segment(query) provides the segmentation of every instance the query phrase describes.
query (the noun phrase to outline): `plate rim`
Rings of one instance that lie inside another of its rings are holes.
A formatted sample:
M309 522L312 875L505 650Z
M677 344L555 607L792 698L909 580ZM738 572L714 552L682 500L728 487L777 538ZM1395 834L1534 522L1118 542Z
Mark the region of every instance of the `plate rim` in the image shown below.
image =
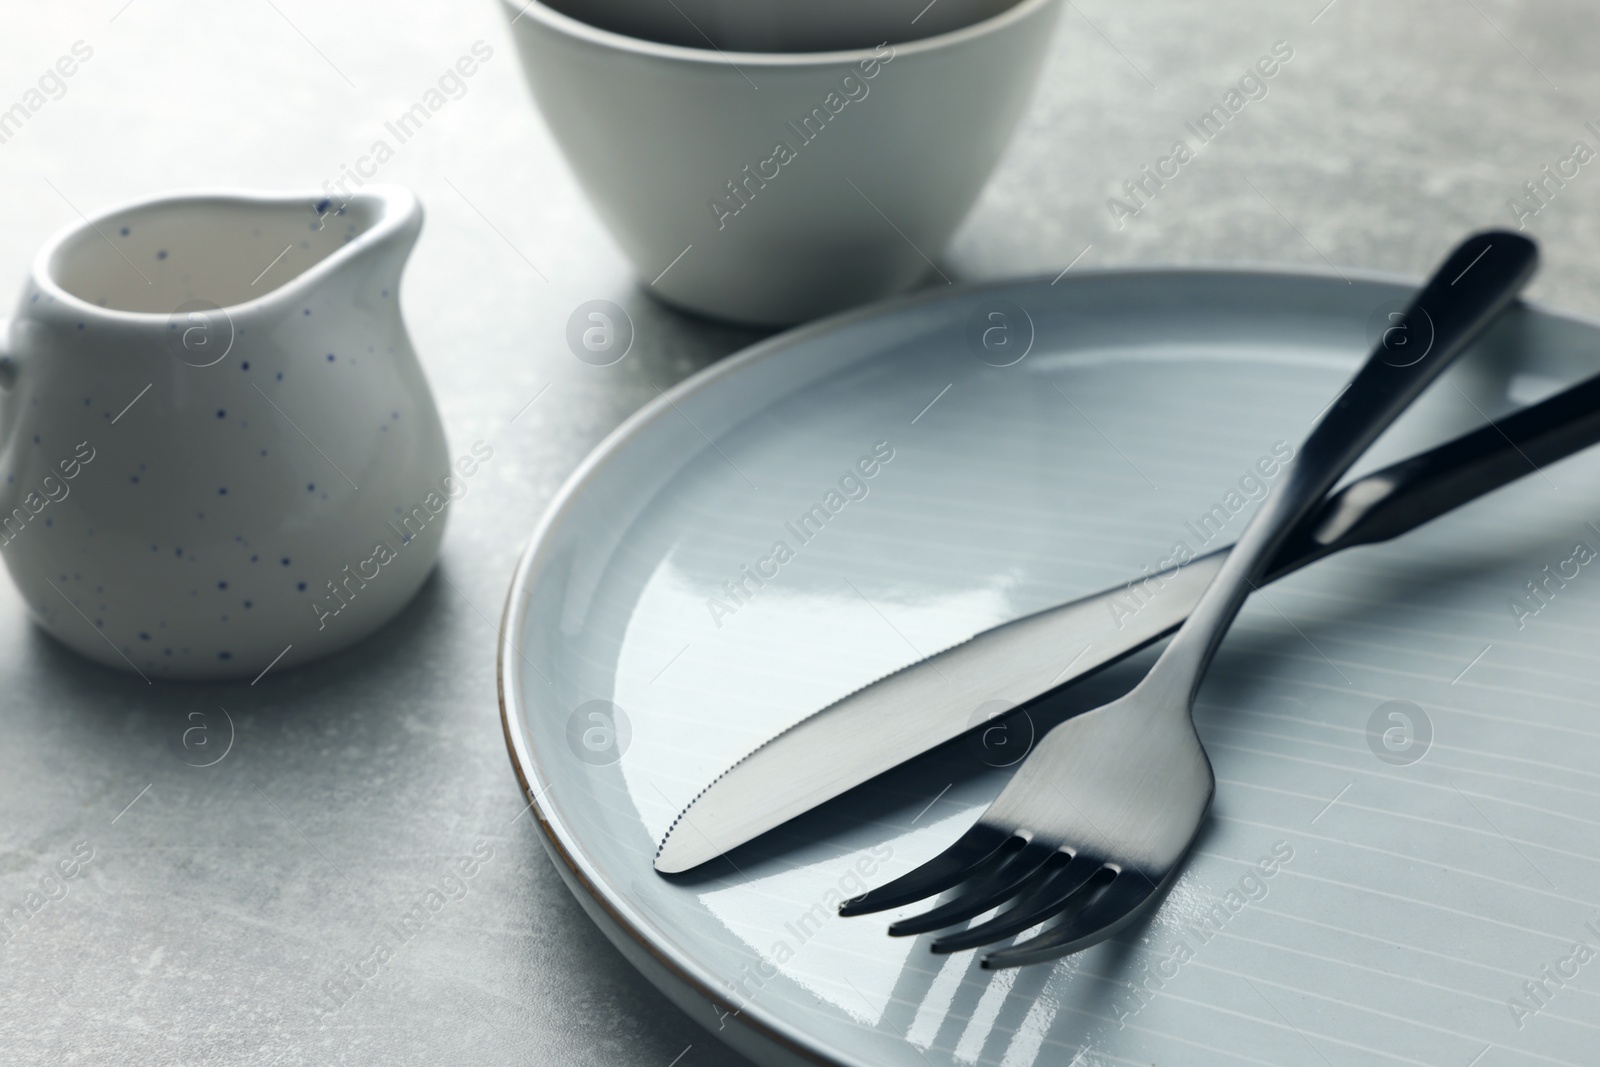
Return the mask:
M597 921L610 941L620 934L659 965L666 975L734 1021L757 1042L823 1067L860 1067L862 1060L838 1058L840 1051L765 1015L751 1004L735 1005L719 989L696 973L696 967L650 937L648 920L609 898L596 877L566 843L572 831L541 804L527 773L540 767L523 742L524 708L516 693L508 693L507 658L521 644L524 614L516 610L525 599L551 532L586 486L643 428L674 410L679 402L792 347L860 322L903 313L922 305L963 298L988 291L1011 290L1068 281L1075 285L1106 278L1155 280L1165 276L1378 284L1417 290L1422 276L1374 269L1322 269L1249 261L1114 266L1052 276L1046 273L1009 276L921 289L830 315L762 339L681 380L630 414L592 448L549 500L519 557L503 607L496 656L496 687L503 738L514 773L553 862L565 868L563 881L576 897L580 886L590 899L578 901L592 919L595 907L611 921L610 930ZM1573 323L1600 332L1600 315L1556 310L1539 301L1519 298L1515 305L1527 314ZM696 1018L703 1027L743 1055L751 1050ZM623 957L666 996L668 991L625 950Z

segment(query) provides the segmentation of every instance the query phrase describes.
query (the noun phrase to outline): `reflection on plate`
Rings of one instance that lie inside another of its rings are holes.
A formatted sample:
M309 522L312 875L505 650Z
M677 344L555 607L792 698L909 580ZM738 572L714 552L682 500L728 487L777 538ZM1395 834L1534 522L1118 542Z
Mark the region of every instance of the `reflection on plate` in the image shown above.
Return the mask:
M499 667L508 745L560 867L592 916L647 975L708 1028L760 1062L870 1065L1197 1064L1585 1064L1600 1028L1600 997L1578 945L1600 954L1600 723L1597 719L1600 571L1569 563L1579 542L1599 550L1600 455L1578 455L1391 544L1352 551L1284 581L1246 605L1200 695L1196 719L1218 775L1218 798L1196 852L1158 914L1110 942L1050 966L985 974L970 953L934 958L925 938L888 939L887 916L840 920L837 901L913 868L962 833L1010 774L979 747L953 742L681 880L658 878L649 864L659 837L694 793L761 741L851 689L991 625L1140 574L1184 542L1193 550L1236 537L1261 493L1257 461L1301 439L1408 291L1395 281L1247 272L1171 271L1089 274L917 296L785 334L699 375L625 423L574 476L536 533L509 595ZM1600 331L1579 320L1526 309L1509 317L1385 436L1359 469L1393 461L1594 371ZM1128 687L1148 657L1098 677L1030 712L1038 726Z

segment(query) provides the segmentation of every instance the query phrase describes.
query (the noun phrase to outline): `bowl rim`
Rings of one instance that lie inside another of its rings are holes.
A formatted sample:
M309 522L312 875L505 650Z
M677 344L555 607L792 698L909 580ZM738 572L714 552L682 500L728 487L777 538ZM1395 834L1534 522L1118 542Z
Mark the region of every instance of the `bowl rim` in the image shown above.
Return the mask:
M830 66L884 58L877 49L888 46L891 57L935 51L964 44L998 32L1058 5L1061 0L1019 0L1003 11L951 31L897 43L886 41L875 47L808 52L756 52L693 47L663 43L601 28L558 11L537 0L501 0L501 7L509 13L512 27L525 16L535 19L552 31L596 47L662 60L692 63L775 68Z

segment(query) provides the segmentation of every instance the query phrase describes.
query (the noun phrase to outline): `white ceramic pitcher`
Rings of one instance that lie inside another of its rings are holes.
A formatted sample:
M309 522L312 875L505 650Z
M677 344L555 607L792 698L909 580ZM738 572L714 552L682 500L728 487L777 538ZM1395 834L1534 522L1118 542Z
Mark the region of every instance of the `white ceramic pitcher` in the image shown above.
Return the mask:
M400 275L420 230L422 213L415 195L400 187L368 186L345 203L331 204L320 195L273 195L220 191L162 197L113 210L62 232L39 252L15 318L0 325L0 552L41 627L91 659L150 678L254 678L344 648L380 627L416 593L436 560L450 499L460 495L433 400L397 307Z

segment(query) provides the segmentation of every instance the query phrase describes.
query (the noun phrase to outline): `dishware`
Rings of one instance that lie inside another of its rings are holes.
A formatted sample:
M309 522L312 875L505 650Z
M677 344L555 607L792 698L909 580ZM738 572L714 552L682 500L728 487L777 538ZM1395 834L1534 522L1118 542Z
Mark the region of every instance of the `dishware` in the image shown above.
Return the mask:
M1037 963L1084 949L1118 932L1159 898L1194 841L1215 791L1215 777L1193 722L1193 701L1214 655L1240 607L1296 526L1409 404L1513 302L1538 265L1534 242L1501 230L1469 236L1448 256L1404 313L1399 327L1416 333L1427 323L1434 342L1414 359L1411 348L1394 351L1384 338L1318 421L1273 493L1268 494L1188 617L1133 692L1051 729L1022 763L1012 781L968 834L917 870L842 905L841 914L856 915L896 908L964 884L961 895L921 915L895 923L890 933L910 934L945 928L1008 904L999 915L933 942L934 952L958 951L1015 936L1059 916L1061 924L982 957L986 969Z
M927 753L702 868L667 880L647 870L657 841L686 801L739 757L832 700L975 631L1068 601L1159 564L1180 538L1199 553L1234 540L1249 513L1241 509L1205 545L1188 527L1283 442L1297 442L1419 282L1344 269L1346 276L1254 270L1077 271L1067 275L923 292L774 337L695 376L633 416L569 479L534 530L506 602L498 664L508 749L533 808L520 825L549 848L557 870L609 941L713 1036L759 1062L894 1067L1146 1062L1215 1067L1303 1064L1309 1038L1336 1060L1467 1061L1512 1031L1505 998L1583 933L1600 844L1594 693L1600 688L1593 562L1521 626L1509 606L1548 565L1568 574L1576 540L1599 547L1600 449L1577 454L1396 540L1325 559L1249 599L1206 678L1195 717L1220 783L1205 835L1149 922L1050 966L988 972L972 953L932 956L925 938L887 939L879 922L839 918L830 902L893 879L960 836L1014 773L966 737ZM1600 371L1600 324L1521 305L1513 309L1370 449L1353 475L1380 468ZM1572 984L1514 1039L1519 1053L1584 1063L1598 995ZM1033 323L1032 351L1009 367L985 362L966 332L1004 300ZM882 440L895 456L805 545L786 530ZM1018 713L1037 727L1126 691L1150 653ZM717 626L706 605L784 538L796 555Z
M1080 599L993 627L966 641L900 669L840 699L772 738L724 772L691 801L678 821L693 818L695 833L667 834L654 863L663 874L687 871L914 757L972 730L1010 732L1007 719L1016 709L1122 660L1175 631L1188 616L1232 549L1230 544L1165 572L1141 575ZM1345 485L1302 521L1255 583L1263 587L1336 552L1393 538L1479 497L1600 441L1600 376L1595 376L1491 424ZM975 725L976 710L988 709Z
M1059 11L1057 0L943 0L941 4L828 5L610 2L605 4L503 0L525 73L541 112L598 212L652 293L675 305L708 315L760 325L787 325L899 291L939 269L933 263L973 204L1023 111Z
M112 209L64 230L40 250L9 329L0 329L0 516L5 516L0 552L41 627L95 662L151 678L250 678L330 654L372 633L410 601L435 563L450 501L467 489L468 473L451 467L437 410L400 316L398 281L423 219L416 196L401 187L373 185L338 206L314 194L207 191L161 196Z

